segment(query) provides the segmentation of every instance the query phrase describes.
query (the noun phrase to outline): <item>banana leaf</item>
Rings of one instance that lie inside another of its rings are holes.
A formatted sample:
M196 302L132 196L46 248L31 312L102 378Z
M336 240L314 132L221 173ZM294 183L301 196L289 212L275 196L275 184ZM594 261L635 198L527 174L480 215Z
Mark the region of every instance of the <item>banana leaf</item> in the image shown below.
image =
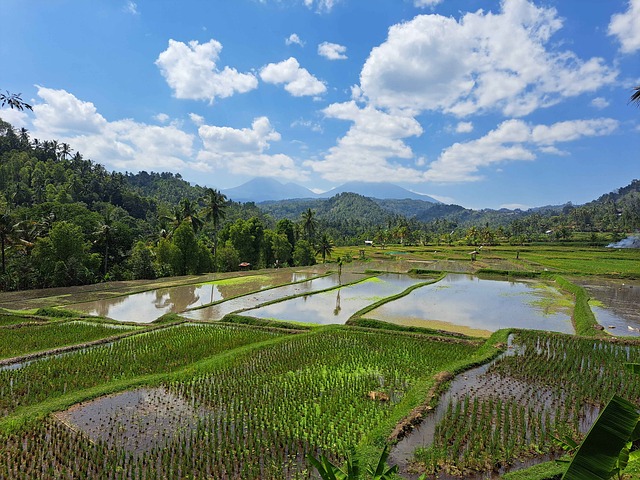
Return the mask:
M639 415L635 405L620 397L614 396L600 414L577 451L564 475L562 480L609 480L616 471L618 460L621 452L629 440L638 422Z

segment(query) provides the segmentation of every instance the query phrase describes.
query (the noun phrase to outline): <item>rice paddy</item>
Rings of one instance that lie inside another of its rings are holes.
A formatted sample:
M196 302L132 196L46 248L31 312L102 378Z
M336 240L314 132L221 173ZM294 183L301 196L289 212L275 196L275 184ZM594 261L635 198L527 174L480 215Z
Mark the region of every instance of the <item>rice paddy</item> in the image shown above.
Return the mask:
M442 478L472 477L486 471L496 474L527 459L548 458L559 450L552 438L566 435L579 440L613 392L640 403L640 377L624 372L624 362L640 362L640 344L630 339L590 338L549 331L573 332L577 318L588 318L590 289L580 294L580 314L572 310L577 291L566 282L551 283L544 270L569 273L590 259L588 249L573 252L529 251L506 248L483 252L473 264L460 247L438 252L409 252L345 267L341 275L320 276L314 270L289 275L282 285L265 273L179 287L198 302L173 302L171 290L150 293L158 304L177 312L156 325L116 322L46 310L40 315L4 314L0 316L0 358L19 357L23 360L0 370L0 478L23 479L152 479L175 478L304 479L318 478L307 457L325 455L340 463L352 446L361 459L380 451L394 430L426 418L421 426L407 429L396 450L407 446L403 459L392 453L391 460L402 464L401 475L411 477L408 468ZM491 280L457 274L470 281L467 294L456 293L439 311L426 293L443 296L455 293L456 283L441 279L434 270L465 272L502 267L535 279L526 282L501 276ZM592 261L590 273L635 275L637 255L610 251L604 261ZM410 329L397 324L387 329L380 312L402 313L402 305L420 306ZM410 268L428 271L428 276L374 274L370 271L405 272ZM235 311L246 317L247 325L227 323L222 317ZM596 307L613 308L605 294ZM444 333L436 330L464 331L474 337ZM368 328L340 324L349 319ZM306 330L296 327L302 322L317 325ZM469 296L477 308L468 314ZM621 327L609 332L628 335ZM218 290L197 291L207 285ZM457 375L447 391L447 380ZM485 281L495 288L484 291ZM438 311L452 316L430 315ZM73 304L73 294L64 301Z

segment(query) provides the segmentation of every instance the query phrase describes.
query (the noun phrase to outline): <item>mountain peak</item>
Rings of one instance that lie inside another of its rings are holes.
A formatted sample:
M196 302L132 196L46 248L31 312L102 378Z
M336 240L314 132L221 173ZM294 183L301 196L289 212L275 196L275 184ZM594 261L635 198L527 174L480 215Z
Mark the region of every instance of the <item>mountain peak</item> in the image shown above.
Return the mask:
M342 193L347 192L356 193L367 197L379 199L406 199L419 200L434 203L442 203L427 195L416 193L389 182L373 182L351 181L322 194L321 197L326 198Z

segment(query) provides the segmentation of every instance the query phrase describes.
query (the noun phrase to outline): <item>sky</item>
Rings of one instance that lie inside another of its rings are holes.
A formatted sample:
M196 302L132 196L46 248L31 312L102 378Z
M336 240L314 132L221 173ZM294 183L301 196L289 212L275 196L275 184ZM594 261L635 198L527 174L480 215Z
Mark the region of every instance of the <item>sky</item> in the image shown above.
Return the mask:
M628 102L635 86L640 85L640 0L90 0L3 0L0 32L0 90L19 94L33 106L33 112L0 108L0 118L28 131L33 138L59 140L111 171L170 171L195 184L220 189L234 187L258 176L296 183L321 193L348 181L391 182L442 201L470 208L526 208L570 202L583 204L640 178L640 108Z

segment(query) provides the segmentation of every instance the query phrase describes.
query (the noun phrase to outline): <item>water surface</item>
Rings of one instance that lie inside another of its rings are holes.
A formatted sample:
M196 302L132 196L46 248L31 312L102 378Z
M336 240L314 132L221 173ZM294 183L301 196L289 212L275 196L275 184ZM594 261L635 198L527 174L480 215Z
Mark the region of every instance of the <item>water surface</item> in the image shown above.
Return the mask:
M321 324L343 324L357 311L382 299L399 293L411 286L425 281L424 280L406 275L396 274L384 274L352 285L346 286L331 291L296 298L250 310L244 313L249 316L260 318L303 322Z
M258 291L277 285L304 280L314 275L303 272L282 271L271 273L267 275L253 275L237 277L208 283L168 287L130 295L71 305L67 307L92 315L111 318L116 320L140 323L149 323L168 313L179 313L188 309L193 308L251 292Z
M416 289L408 295L383 305L367 314L368 318L406 325L413 325L458 330L460 326L471 330L471 333L490 332L509 327L555 331L566 333L574 333L571 321L571 308L561 293L553 287L533 282L484 279L469 275L459 274L449 274L439 282Z
M585 279L571 279L585 288L591 297L597 301L591 308L597 320L609 334L621 336L640 336L640 281L635 281L591 278Z

